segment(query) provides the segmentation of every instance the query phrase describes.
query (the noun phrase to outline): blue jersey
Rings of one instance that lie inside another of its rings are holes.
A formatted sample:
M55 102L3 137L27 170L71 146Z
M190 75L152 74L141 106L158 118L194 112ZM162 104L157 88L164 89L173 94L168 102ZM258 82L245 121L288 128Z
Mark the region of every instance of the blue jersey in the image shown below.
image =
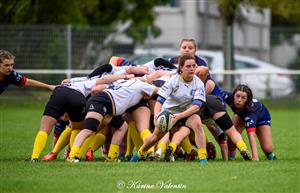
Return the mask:
M225 102L230 106L234 113L238 115L245 123L245 128L246 128L248 132L253 131L255 131L257 127L264 125L270 125L271 118L270 114L268 110L264 105L264 104L256 99L253 99L252 102L251 109L249 110L245 109L241 111L237 111L233 104L233 97L232 93L228 93L228 91L225 100Z
M0 79L0 94L4 92L4 90L6 90L9 85L9 84L13 84L19 86L23 86L26 82L27 78L25 77L13 70L9 75L4 77L4 79Z
M225 98L229 97L227 95L229 94L225 91L221 90L221 88L217 85L213 79L209 79L212 80L215 84L215 85L213 89L210 94L211 95L217 96L221 98L223 102L225 99ZM205 85L207 81L206 79L205 83Z

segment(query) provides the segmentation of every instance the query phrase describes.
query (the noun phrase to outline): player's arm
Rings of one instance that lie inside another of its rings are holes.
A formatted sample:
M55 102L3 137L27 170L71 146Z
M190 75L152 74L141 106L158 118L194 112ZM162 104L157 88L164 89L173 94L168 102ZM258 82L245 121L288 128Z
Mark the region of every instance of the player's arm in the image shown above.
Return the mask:
M111 75L107 76L97 79L96 84L96 85L103 84L108 84L120 79L128 79L126 80L134 78L134 75L132 74L125 75L125 74L123 75Z
M42 82L36 80L30 79L28 78L25 83L24 86L28 87L41 88L46 89L52 91L54 90L55 86L53 85L46 84Z
M172 122L176 123L179 120L190 116L194 114L200 110L200 106L198 105L193 105L184 111L180 113L174 114L174 116Z
M110 64L103 64L105 65L100 65L100 66L93 70L93 72L92 72L86 77L90 78L96 76L100 76L104 73L108 73L112 71L112 65Z
M145 77L147 82L150 83L159 78L163 76L171 75L170 74L170 72L168 71L162 70L158 70L148 75L145 76L147 77L143 76Z
M94 86L91 91L91 94L94 95L99 92L101 92L107 88L108 88L108 85L106 84L100 84L95 86Z
M257 148L256 139L256 128L246 128L249 141L252 153L252 160L256 160L257 161L259 160Z
M157 116L161 110L162 106L166 99L159 95L157 98L157 101L155 102L154 111L154 122L156 126L156 122Z
M210 79L209 81L208 79L205 85L205 91L206 95L212 94L211 93L213 90L215 86L215 82Z
M140 75L144 75L149 73L149 71L148 67L144 66L129 66L131 67L126 67L125 70L127 74L133 74Z

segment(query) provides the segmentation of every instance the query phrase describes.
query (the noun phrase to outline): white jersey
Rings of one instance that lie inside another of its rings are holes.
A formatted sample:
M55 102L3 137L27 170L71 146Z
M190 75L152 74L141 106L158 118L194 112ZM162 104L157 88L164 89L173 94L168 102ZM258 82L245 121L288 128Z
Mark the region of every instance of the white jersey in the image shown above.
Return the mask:
M129 66L116 66L112 65L112 72L111 70L110 74L123 75L129 74L126 72L126 68Z
M182 80L179 74L175 74L177 75L174 75L168 80L163 85L158 92L159 93L157 94L166 99L162 107L163 109L167 109L173 114L182 112L189 108L191 105L192 107L193 100L199 100L204 101L206 100L205 95L205 91L203 82L197 77L195 75L191 82L187 83Z
M156 80L167 81L169 79L171 78L169 77L176 75L177 73L177 69L171 69L173 70L168 70L169 74L169 75L162 76L156 79Z
M93 78L87 79L77 80L77 81L61 85L64 86L71 88L80 92L86 97L91 93L91 89L95 86L96 86L96 82L98 78L97 76L95 77L91 77Z
M177 69L172 69L161 66L156 67L154 63L154 60L152 60L148 62L143 65L140 66L144 66L148 67L149 73L150 74L158 70L164 70L173 72L174 70L177 71Z
M108 88L104 90L105 92L109 94L112 100L114 108L114 115L121 115L129 108L139 103L142 98L143 98L144 94L146 94L150 96L152 95L156 87L147 83L141 81L137 79L132 79L130 80L120 80L113 82L115 83L110 84Z

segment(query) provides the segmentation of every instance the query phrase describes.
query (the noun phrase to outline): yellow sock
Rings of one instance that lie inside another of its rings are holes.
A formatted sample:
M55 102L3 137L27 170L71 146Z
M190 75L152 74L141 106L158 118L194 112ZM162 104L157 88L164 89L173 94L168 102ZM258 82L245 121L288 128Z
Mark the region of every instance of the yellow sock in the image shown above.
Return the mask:
M72 130L70 138L70 147L72 147L74 142L77 135L80 131L81 130Z
M177 146L174 142L170 142L169 145L171 148L172 146L172 155L173 155L177 147Z
M92 142L95 135L95 133L94 133L91 135L87 138L86 138L80 148L78 156L80 159L90 146L91 142Z
M142 146L143 142L143 141L139 133L136 128L135 122L133 121L132 120L129 124L128 131L133 142L135 147L136 147L137 150Z
M159 142L156 148L158 150L160 147L162 151L162 155L165 155L166 149L167 147L165 143L161 142Z
M151 131L150 133L149 129L145 129L140 132L141 139L142 137L143 142L145 142L146 138L151 135ZM154 146L152 146L147 152L147 154L151 154L150 153L154 152Z
M31 158L34 159L38 159L40 155L40 154L45 147L47 142L48 134L44 131L39 131L37 135L36 136L35 140L32 154Z
M198 151L198 158L201 159L206 159L207 157L207 153L206 148L199 148Z
M101 145L102 146L105 142L106 139L105 134L104 136L101 132L97 132L99 133L96 133L90 145L90 149L91 148L93 152L99 149Z
M52 151L54 153L58 153L69 143L72 130L71 128L67 126L66 128L61 134Z
M72 158L79 157L79 155L80 147L78 146L72 146L71 151L69 157Z
M185 137L181 143L181 146L186 153L189 154L190 154L193 148L193 147L189 139L189 137Z
M141 148L138 150L138 155L139 159L141 159L145 157L147 152L142 151Z
M247 150L247 147L244 141L243 140L239 140L236 145L236 146L239 150L240 151Z
M110 144L110 146L108 154L106 160L111 161L113 161L118 157L119 153L119 145L114 144Z

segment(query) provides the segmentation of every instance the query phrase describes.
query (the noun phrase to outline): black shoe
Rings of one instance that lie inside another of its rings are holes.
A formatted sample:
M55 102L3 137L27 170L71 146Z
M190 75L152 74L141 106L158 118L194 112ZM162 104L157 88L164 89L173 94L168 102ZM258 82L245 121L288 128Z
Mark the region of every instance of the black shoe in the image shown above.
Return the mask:
M150 161L155 161L156 160L155 153L156 152L153 152L147 155L147 160Z
M276 155L272 152L268 154L266 154L268 160L277 160L277 159Z
M185 159L185 155L181 147L177 147L174 153L174 156L175 160L178 159L180 159L184 160Z
M241 151L240 152L240 153L242 156L244 160L252 160L252 157L249 151L247 150L243 150Z
M214 160L216 157L216 150L215 145L211 142L210 142L206 144L208 145L206 147L207 153L207 159L210 160Z
M185 160L188 161L192 161L196 159L198 155L197 150L196 152L193 148L192 151L188 154L186 154Z
M165 160L166 162L170 162L171 160L172 153L173 149L171 146L168 146L166 150L165 156Z

